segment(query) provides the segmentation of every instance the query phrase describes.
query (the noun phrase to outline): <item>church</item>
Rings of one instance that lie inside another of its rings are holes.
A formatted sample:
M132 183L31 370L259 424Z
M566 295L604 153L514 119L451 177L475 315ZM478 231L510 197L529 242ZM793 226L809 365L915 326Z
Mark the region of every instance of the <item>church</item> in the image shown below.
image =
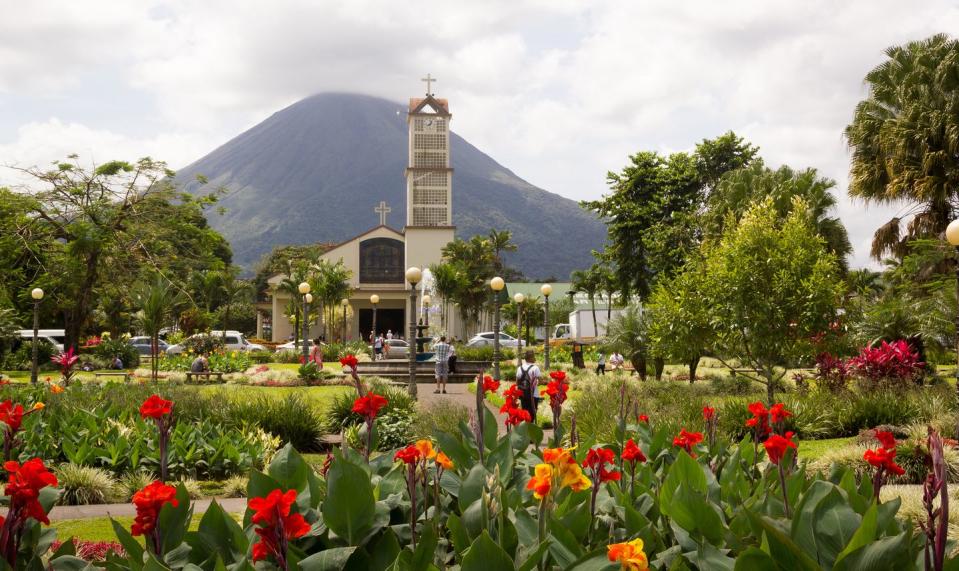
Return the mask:
M443 247L454 239L455 228L452 223L452 184L453 172L450 159L450 114L448 100L434 97L431 91L432 76L426 75L426 97L410 99L407 116L409 139L408 162L405 171L407 194L407 217L402 230L391 227L386 218L392 209L383 201L374 209L380 217L380 224L363 233L338 244L321 256L330 263L342 262L351 272L346 339L369 338L373 323L372 295L379 296L376 311L376 329L383 334L389 331L406 338L409 325L409 285L404 278L406 269L413 266L423 269L441 262ZM284 342L293 335L294 324L283 312L289 301L289 294L278 291L277 287L287 276L280 274L269 279L268 302L258 308L271 317L272 342ZM446 327L451 333L459 329L454 315ZM258 310L258 336L263 337L263 317ZM310 337L318 337L321 327L315 323L310 329ZM423 302L420 294L418 304Z

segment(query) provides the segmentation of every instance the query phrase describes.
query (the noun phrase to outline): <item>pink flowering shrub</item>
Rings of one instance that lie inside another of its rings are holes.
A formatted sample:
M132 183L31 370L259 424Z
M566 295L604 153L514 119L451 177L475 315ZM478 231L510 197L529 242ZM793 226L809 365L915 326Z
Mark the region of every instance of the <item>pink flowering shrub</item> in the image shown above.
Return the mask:
M92 541L80 540L73 538L74 545L76 550L76 556L88 562L97 562L104 561L109 553L112 552L120 557L126 557L126 553L120 543L113 541ZM51 551L55 551L59 549L62 544L60 541L54 541L51 546Z
M866 347L862 349L859 355L849 360L849 364L860 377L872 384L877 384L882 382L901 383L913 380L920 375L925 365L920 361L919 356L904 340L897 340L890 344L884 341L877 347Z
M819 385L833 391L839 391L846 388L852 372L850 363L842 358L833 355L829 353L820 353L816 359L816 377Z

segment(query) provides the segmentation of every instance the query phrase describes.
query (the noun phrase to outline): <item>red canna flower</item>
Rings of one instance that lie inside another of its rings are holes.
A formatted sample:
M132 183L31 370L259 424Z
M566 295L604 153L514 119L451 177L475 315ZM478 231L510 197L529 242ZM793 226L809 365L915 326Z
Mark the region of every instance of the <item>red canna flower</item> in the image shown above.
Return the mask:
M11 400L8 399L0 403L0 421L8 425L10 431L15 432L20 430L24 413L23 405L18 404L14 405Z
M561 371L555 371L549 375L555 379L547 383L547 388L541 393L549 396L551 406L555 408L561 406L567 397L569 385L565 380L565 373ZM559 376L553 377L554 373L559 373Z
M647 459L639 446L638 446L631 437L625 444L621 456L624 461L631 462L638 462L642 463L647 461Z
M703 416L706 421L712 420L715 416L715 407L703 406Z
M516 426L523 422L531 422L532 420L531 416L528 411L518 407L510 407L505 410L507 417L505 421L505 426ZM501 407L501 412L505 412L504 411Z
M565 382L567 374L563 371L557 371L550 371L549 376L553 381Z
M684 428L682 428L679 435L673 439L673 445L684 449L691 457L695 458L696 456L692 448L703 441L703 434L698 432L689 432Z
M134 494L132 501L136 508L137 515L131 528L132 536L147 535L152 534L156 527L156 523L163 506L167 504L177 507L176 488L158 481L154 481Z
M417 463L421 457L419 449L413 444L397 451L394 456L394 461L400 460L408 465Z
M876 430L875 435L876 440L879 441L882 448L891 449L895 449L897 444L895 436L890 432L886 431Z
M260 539L253 545L252 556L254 562L273 556L281 568L286 568L287 541L301 537L310 531L311 527L300 513L291 512L296 501L297 493L295 489L284 492L276 488L265 497L256 497L249 500L248 506L254 513L250 521L259 527L254 530Z
M793 416L793 413L785 409L784 403L776 403L769 411L772 423L777 424L784 422L788 418Z
M796 445L792 440L794 433L790 431L783 436L776 434L771 435L764 444L770 462L778 466L785 455L788 448L797 449Z
M638 417L638 421L645 424L649 424L649 418L648 416L644 414L640 414Z
M357 368L358 360L356 356L352 354L349 354L339 360L341 364L344 368L349 368L350 370L354 370Z
M140 407L140 413L142 418L147 419L145 418L159 419L172 413L173 406L174 402L163 399L155 394L149 397Z
M4 494L10 497L10 507L7 515L14 514L14 518L31 518L46 524L50 523L46 513L38 500L40 490L46 486L55 487L58 483L56 476L47 470L40 458L33 458L21 464L15 461L4 462L4 469L9 473L9 479Z
M615 455L612 449L604 448L593 448L588 451L583 465L590 473L593 480L596 485L609 481L617 481L621 479L621 474L615 470ZM606 468L607 463L614 468L611 470Z
M866 462L875 467L900 476L905 473L904 469L894 461L897 453L895 447L890 448L883 448L866 450L863 457Z
M503 396L507 399L515 399L522 398L524 394L522 390L515 384L514 384L504 391Z
M769 411L762 402L757 401L748 405L749 412L753 414L753 418L747 420L745 426L753 429L757 435L764 435L770 433L769 420Z
M488 376L484 376L482 383L482 389L484 392L497 392L500 386L500 382L487 375Z
M388 404L388 400L384 397L376 394L371 391L366 395L355 400L352 409L352 411L361 415L371 420L376 418L380 410Z

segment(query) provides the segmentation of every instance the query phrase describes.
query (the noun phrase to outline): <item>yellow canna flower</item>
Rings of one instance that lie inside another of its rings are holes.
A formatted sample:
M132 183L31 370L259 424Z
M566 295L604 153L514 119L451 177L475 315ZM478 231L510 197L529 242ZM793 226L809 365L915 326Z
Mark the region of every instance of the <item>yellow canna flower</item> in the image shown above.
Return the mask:
M45 404L42 402L38 402L34 404L33 409L37 411L42 410L45 408Z
M436 456L436 463L440 465L443 469L448 470L453 469L454 465L452 461L446 454L442 452L438 452Z
M416 442L415 445L416 448L419 452L421 457L427 459L431 459L435 458L437 454L433 446L431 440L423 439Z
M620 562L622 570L629 571L644 571L648 570L648 560L646 555L643 550L644 544L642 539L636 539L627 542L608 545L608 559L612 562Z
M553 468L548 464L538 464L535 469L534 475L527 484L527 489L533 490L534 497L541 500L547 496L551 491L553 478Z

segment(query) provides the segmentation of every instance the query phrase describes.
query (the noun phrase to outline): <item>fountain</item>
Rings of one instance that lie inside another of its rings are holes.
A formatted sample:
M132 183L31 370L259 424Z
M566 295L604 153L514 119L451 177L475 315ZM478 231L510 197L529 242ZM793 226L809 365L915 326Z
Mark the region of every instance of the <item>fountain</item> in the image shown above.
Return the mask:
M435 280L430 269L427 268L422 271L422 278L419 285L418 306L416 309L417 322L416 331L416 348L418 361L425 361L433 358L433 353L425 353L425 347L427 344L432 342L432 336L429 330L436 325L429 325L429 316L435 313L437 306L436 301ZM423 304L424 295L430 295L430 304Z

